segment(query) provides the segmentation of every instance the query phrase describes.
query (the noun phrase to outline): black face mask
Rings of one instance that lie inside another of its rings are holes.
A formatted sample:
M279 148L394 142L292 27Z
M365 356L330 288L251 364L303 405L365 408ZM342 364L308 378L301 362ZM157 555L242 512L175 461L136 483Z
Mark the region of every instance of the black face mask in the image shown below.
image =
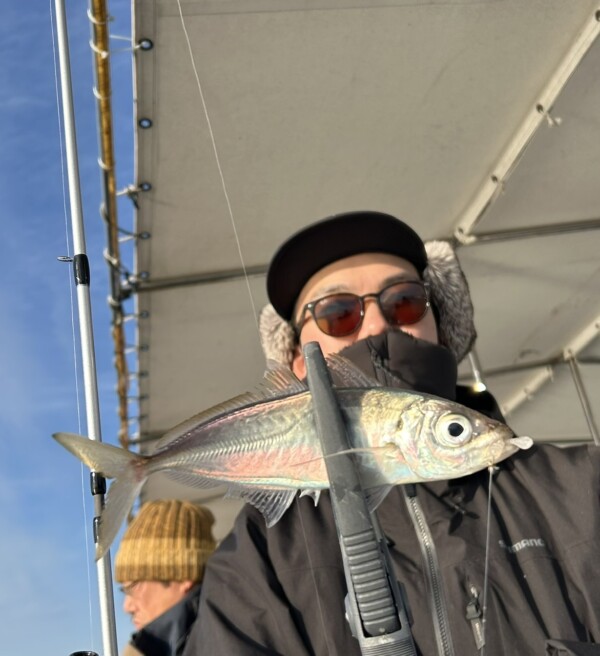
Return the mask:
M401 388L430 394L454 401L478 411L496 420L506 422L494 397L489 391L475 392L472 387L457 385L457 365L454 355L445 347L422 340L398 330L390 330L383 334L361 340L342 350L340 354L350 360L368 376L376 379L384 386Z
M385 386L402 388L430 394L451 400L456 399L457 365L454 355L445 347L418 338L399 330L391 330L379 335L367 337L342 350L339 354L350 360L367 375L376 379Z

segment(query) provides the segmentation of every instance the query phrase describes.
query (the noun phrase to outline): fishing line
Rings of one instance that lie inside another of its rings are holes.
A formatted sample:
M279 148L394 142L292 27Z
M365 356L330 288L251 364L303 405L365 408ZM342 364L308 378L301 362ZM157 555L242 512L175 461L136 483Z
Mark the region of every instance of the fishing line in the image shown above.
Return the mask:
M386 444L388 445L373 447L353 447L328 454L322 455L300 462L294 463L290 463L289 467L303 467L321 460L326 460L334 458L338 456L365 453L372 455L374 455L378 452L397 452L398 448L391 444Z
M181 5L181 0L177 0L178 9L185 38L203 109L209 132L210 138L223 191L230 219L245 280L255 321L255 325L260 338L259 324L257 312L249 281L247 270L245 263L229 196L219 156L214 133L198 71L195 62L190 40L184 18Z
M65 237L68 260L71 260L71 247L66 194L66 182L64 154L62 145L65 141L60 104L56 44L57 37L55 28L53 8L53 0L49 0L49 9L52 39L54 74L60 158L61 182L63 205L63 213L65 228ZM82 508L84 519L84 536L86 556L86 563L90 636L90 642L93 650L94 640L94 625L91 592L91 583L89 542L85 485L83 462L80 468L81 476L81 488ZM79 366L77 350L73 282L72 276L68 275L70 301L74 376L78 432L82 434L82 426L80 400L80 389L78 372Z
M483 639L480 651L481 656L484 656L485 644L485 638L487 615L488 569L489 571L489 552L491 528L491 509L493 486L493 481L494 475L498 469L496 466L492 465L488 467L489 476L488 491L486 530L485 564L484 567L484 579L482 599L482 633Z
M238 234L231 204L213 130L200 78L195 62L192 48L181 6L181 0L177 0L177 5L190 59L209 132L211 142L229 215L235 238L239 256L254 317L255 324L260 342L260 332L258 316L253 296ZM308 547L308 541L300 507L299 512L304 542L318 605L320 618L327 641L327 631L325 625L325 620L318 591L313 564ZM299 499L296 495L296 502L299 503Z
M304 523L302 515L302 504L300 503L300 499L297 494L295 498L301 525L305 548L309 565L311 576L316 594L317 603L319 611L319 615L328 652L331 653L331 649L328 640L328 631L326 626L325 619L320 596L318 590L315 573L315 569L310 552Z

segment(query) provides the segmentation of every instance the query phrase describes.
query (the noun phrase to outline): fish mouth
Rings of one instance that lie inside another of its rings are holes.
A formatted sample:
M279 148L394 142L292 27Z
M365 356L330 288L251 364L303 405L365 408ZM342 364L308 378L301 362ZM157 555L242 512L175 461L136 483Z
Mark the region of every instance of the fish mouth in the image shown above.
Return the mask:
M509 440L509 444L519 449L525 450L531 448L534 442L532 438L528 436L515 436Z

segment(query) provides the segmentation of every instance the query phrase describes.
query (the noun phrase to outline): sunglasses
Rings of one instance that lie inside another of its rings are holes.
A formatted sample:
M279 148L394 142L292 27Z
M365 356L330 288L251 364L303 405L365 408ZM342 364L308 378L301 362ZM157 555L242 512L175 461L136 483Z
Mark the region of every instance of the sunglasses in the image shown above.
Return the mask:
M365 311L365 298L375 298L382 315L390 326L410 325L418 322L426 313L430 305L428 290L428 284L422 281L403 281L390 284L377 293L366 294L361 296L347 292L334 293L308 303L302 309L300 320L295 329L298 336L309 317L305 317L307 310L321 331L328 336L337 337L347 336L357 331L363 322Z
M140 585L143 581L135 581L129 583L123 584L120 588L121 593L125 596L134 596L136 590Z

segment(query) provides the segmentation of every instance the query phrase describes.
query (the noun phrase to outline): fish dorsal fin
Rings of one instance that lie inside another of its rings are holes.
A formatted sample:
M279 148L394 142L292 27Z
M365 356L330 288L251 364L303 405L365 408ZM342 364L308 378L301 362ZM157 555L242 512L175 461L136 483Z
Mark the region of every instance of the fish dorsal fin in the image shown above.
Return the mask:
M280 490L258 490L255 488L247 488L240 486L230 486L226 496L229 497L238 497L257 508L264 517L268 528L276 524L281 518L293 501L297 491L292 489Z
M332 354L327 356L327 364L330 371L336 378L336 387L343 388L367 388L382 387L381 383L374 378L368 376L352 362L346 358L337 354Z
M290 368L277 362L269 359L267 362L268 369L264 372L264 377L259 389L269 398L273 396L279 396L300 393L307 391L307 386L297 378Z
M193 416L177 425L164 434L157 443L153 452L156 453L177 440L199 425L207 423L219 417L241 409L245 407L263 402L270 399L283 397L305 392L307 388L293 373L290 369L273 361L269 361L269 368L265 371L263 380L258 386L256 390L246 392L216 405Z
M382 485L364 490L364 493L367 505L370 512L374 512L384 500L392 488L392 485Z

